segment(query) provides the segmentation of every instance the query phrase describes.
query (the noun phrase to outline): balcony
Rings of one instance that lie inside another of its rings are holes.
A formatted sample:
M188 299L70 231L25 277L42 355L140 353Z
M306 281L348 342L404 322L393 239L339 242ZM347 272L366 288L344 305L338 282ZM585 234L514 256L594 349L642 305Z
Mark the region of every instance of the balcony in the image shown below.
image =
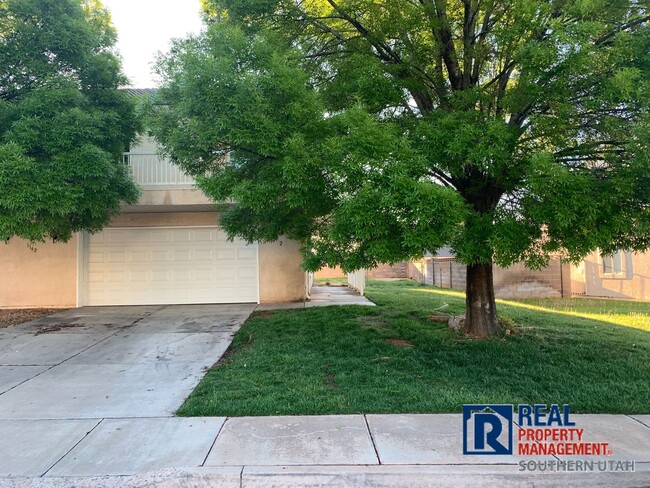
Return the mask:
M139 186L146 190L183 189L193 189L195 186L195 179L183 172L182 169L175 165L168 159L160 157L157 153L153 152L148 153L142 152L128 152L124 154L124 162L129 168L134 179Z

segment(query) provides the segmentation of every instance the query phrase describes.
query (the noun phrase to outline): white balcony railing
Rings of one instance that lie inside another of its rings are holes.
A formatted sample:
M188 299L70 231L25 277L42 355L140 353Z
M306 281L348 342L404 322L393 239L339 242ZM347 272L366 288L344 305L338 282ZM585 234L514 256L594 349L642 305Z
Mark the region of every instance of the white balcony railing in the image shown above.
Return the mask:
M194 178L184 173L181 168L175 165L169 160L161 157L155 153L132 153L128 152L124 154L124 161L128 166L137 184L144 188L182 187L191 188L194 186L195 182Z

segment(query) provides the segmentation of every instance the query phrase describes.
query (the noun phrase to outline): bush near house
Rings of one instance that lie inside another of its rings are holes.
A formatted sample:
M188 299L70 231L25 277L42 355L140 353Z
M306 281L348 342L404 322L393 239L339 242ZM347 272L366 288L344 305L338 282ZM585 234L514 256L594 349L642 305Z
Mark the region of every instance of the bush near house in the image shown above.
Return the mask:
M256 313L237 334L227 354L207 375L177 413L183 416L217 416L371 413L415 413L460 412L463 403L569 403L575 412L608 413L650 413L650 303L578 299L539 299L500 301L499 306L509 326L502 335L483 341L461 336L445 324L428 320L434 308L457 316L465 311L463 293L404 281L370 281L366 294L378 307L345 306Z

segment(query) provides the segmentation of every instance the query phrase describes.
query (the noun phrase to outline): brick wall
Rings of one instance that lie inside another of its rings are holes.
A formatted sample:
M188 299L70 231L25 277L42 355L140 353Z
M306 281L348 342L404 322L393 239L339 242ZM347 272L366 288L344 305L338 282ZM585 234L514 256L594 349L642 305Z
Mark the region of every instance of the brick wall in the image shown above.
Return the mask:
M537 271L528 269L521 263L505 268L495 266L493 270L495 293L497 297L504 298L549 297L571 296L571 265L564 263L560 264L560 259L552 259L546 268ZM425 284L461 290L465 290L466 282L466 266L457 262L452 258L425 258L408 264L408 277L414 280Z

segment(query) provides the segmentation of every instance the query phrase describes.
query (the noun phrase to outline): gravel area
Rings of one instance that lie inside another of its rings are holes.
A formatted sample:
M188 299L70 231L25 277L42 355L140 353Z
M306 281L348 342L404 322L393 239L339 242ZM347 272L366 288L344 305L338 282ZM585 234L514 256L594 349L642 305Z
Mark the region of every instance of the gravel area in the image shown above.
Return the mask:
M34 309L0 309L0 328L3 328L38 319L51 314L65 310L65 309L38 308Z

